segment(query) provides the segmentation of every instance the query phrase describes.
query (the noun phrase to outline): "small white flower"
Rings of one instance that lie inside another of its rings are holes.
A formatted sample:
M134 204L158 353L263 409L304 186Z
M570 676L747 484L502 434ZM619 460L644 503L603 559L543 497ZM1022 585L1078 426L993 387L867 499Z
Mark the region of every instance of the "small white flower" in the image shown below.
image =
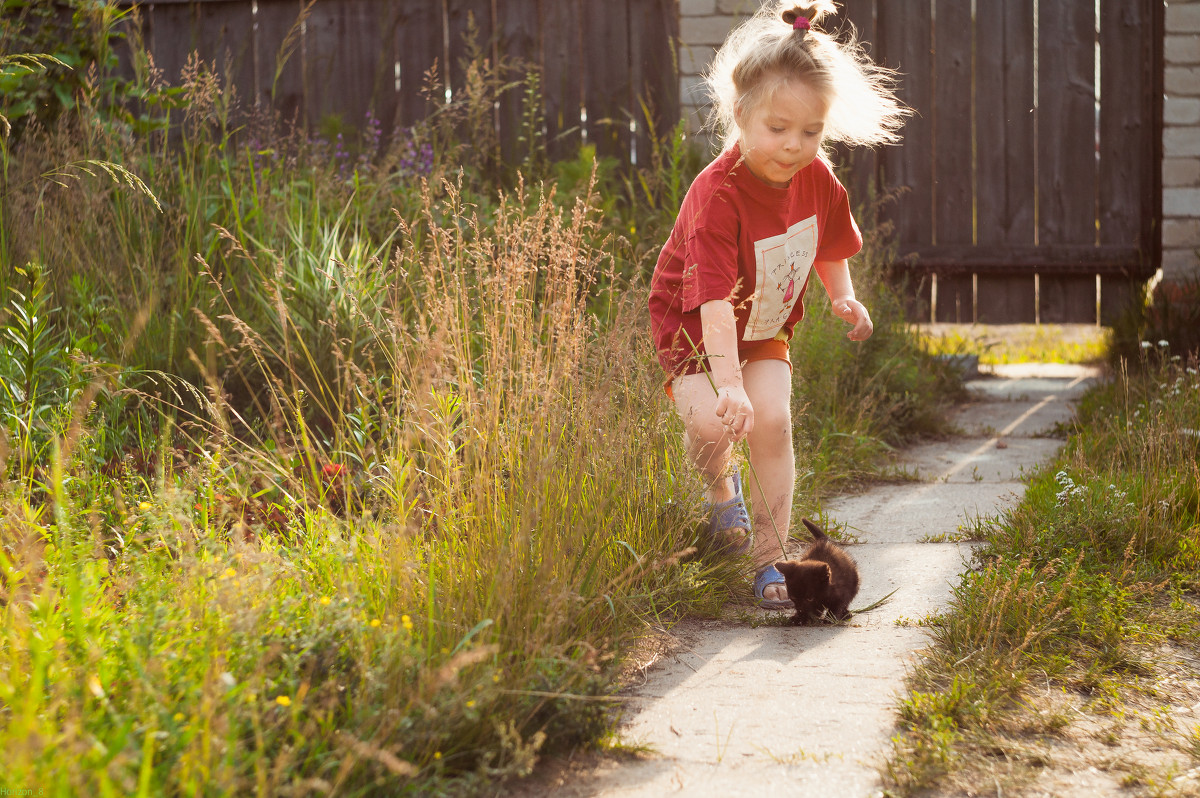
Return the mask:
M1160 339L1157 343L1158 347L1165 348L1169 347L1169 342L1164 339Z
M1140 341L1140 345L1143 350L1147 350L1152 348L1153 344L1148 341Z

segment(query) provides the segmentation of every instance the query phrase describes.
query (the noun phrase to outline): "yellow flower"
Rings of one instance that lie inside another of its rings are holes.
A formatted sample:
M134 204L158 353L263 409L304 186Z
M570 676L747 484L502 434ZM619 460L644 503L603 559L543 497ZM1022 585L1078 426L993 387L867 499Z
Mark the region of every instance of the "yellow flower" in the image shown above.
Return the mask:
M236 576L236 571L231 567L227 568L223 574L223 578L231 578Z
M173 720L178 723L185 720L185 715L182 713L177 713L173 716Z
M434 753L434 758L435 760L439 760L442 758L442 754L439 750Z
M409 615L405 614L401 618L401 622L405 630L411 632L413 627L413 623Z
M254 692L250 692L246 694L245 699L246 703L251 704L255 702L257 696Z
M477 703L473 700L468 700L466 703L466 707L469 708L474 708L475 704Z
M323 606L328 606L331 602L331 598L328 596L322 596L318 602Z
M492 680L493 682L498 684L500 680L500 673L499 675L498 673L493 675Z
M146 511L150 510L154 506L150 503L145 501L139 502L138 508L139 510Z
M440 650L443 655L447 655L450 654L450 649L446 647L442 647Z
M381 621L378 619L372 619L369 624L372 628L376 628L381 625Z
M277 704L281 706L286 707L290 706L292 702L289 696L285 695L280 695L275 699Z

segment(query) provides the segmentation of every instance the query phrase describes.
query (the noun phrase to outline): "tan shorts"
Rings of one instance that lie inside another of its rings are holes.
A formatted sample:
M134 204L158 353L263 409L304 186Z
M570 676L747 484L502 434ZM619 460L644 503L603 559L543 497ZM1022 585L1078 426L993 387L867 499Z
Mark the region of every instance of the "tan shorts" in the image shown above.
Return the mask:
M789 352L790 341L773 338L768 340L745 343L740 344L739 357L742 364L765 360L780 360L786 362L791 367ZM668 378L664 384L664 389L668 397L674 402L674 397L671 385L675 377L691 374L703 373L703 360L692 359L688 361L683 372Z

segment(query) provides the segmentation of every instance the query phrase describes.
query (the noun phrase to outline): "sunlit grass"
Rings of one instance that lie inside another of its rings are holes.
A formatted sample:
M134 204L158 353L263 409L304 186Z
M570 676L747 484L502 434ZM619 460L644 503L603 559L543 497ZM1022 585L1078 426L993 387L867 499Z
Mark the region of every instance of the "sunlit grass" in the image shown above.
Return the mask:
M163 126L137 136L94 95L52 131L26 126L19 147L0 150L7 182L0 199L0 257L21 267L0 274L5 303L0 319L0 741L7 785L36 785L50 794L373 794L466 792L527 771L544 751L603 740L623 659L641 636L689 612L717 612L729 595L749 593L743 561L717 561L696 549L701 487L682 454L680 425L664 395L649 341L644 282L691 161L679 130L652 159L659 172L624 177L586 150L564 164L496 164L493 149L455 139L463 120L491 110L510 78L482 67L474 87L420 128L398 132L387 147L364 134L345 158L320 140L262 119L236 120L214 67L191 59L182 86L140 85L141 96L165 98ZM855 266L859 295L868 299L878 331L867 346L851 345L816 290L794 351L801 513L833 489L876 476L882 452L936 425L957 384L923 354L890 289L876 280L885 251L880 231L867 228L868 246ZM73 180L48 180L69 163L112 164L115 171L77 171Z
M933 646L910 677L911 696L904 701L906 728L896 739L887 772L894 790L908 795L934 783L962 786L990 767L986 754L1006 732L1007 720L1032 713L1046 687L1092 697L1091 709L1101 712L1120 704L1121 694L1155 673L1155 649L1167 641L1192 647L1200 630L1200 469L1200 437L1200 365L1152 347L1111 381L1091 391L1080 405L1078 421L1060 458L1034 475L1020 504L979 528L990 545L955 589L950 609L932 626ZM925 701L922 696L940 696L955 695L951 712L945 700Z
M380 313L353 308L370 340L333 339L333 353L307 351L290 302L280 302L281 322L258 331L225 311L239 339L216 341L239 377L254 385L262 424L247 424L216 392L177 432L188 455L145 479L124 468L111 483L79 462L56 461L45 483L53 508L18 493L9 498L4 544L3 700L10 713L0 732L10 778L75 793L206 789L271 794L313 779L342 792L370 791L378 778L417 783L452 773L492 777L526 771L542 747L583 741L601 730L614 667L647 618L670 619L720 589L701 560L690 557L694 519L669 507L696 506L678 469L679 445L657 406L642 400L655 389L645 344L628 323L600 332L584 307L605 257L586 234L596 217L585 200L566 213L544 200L531 215L519 195L498 206L487 234L470 216L436 213L432 197L421 225L435 247L401 247L384 268L409 280ZM332 379L307 360L332 354ZM332 429L311 428L309 417L335 421ZM82 767L62 767L59 756L76 757ZM617 312L639 313L626 301Z
M1033 362L1079 364L1096 364L1104 362L1112 337L1111 329L1088 325L981 325L927 324L918 326L920 338L929 352L935 355L976 355L981 364L990 365Z

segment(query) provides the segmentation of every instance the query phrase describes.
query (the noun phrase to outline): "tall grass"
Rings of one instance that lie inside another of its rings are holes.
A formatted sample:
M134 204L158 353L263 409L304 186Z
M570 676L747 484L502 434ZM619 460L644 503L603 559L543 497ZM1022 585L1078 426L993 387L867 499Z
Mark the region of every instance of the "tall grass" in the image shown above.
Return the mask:
M499 66L475 65L471 86L424 125L382 142L369 120L361 132L330 122L319 138L281 128L273 119L240 118L216 68L193 59L179 77L159 75L135 49L140 76L130 90L149 117L135 125L86 82L72 110L49 128L26 124L18 147L4 148L2 259L7 308L0 317L6 433L0 455L0 740L7 784L35 784L52 794L274 794L335 791L351 795L465 791L529 769L542 751L595 741L609 725L621 658L644 629L693 610L714 612L732 590L748 591L738 563L714 562L694 552L700 495L650 352L643 280L692 161L679 131L663 142L654 173L622 177L588 153L550 165L532 140L520 174L489 144L477 158L455 131L512 89L536 104L536 83L512 82ZM795 363L813 388L799 396L812 497L878 468L878 454L946 397L946 384L931 376L894 299L866 271L859 294L875 296L876 336L865 350L841 343L845 328L817 304ZM62 179L64 164L119 164L125 172L82 171Z
M1060 458L1033 476L1020 504L980 528L989 544L977 567L964 575L945 614L932 622L934 646L910 678L912 692L901 706L908 725L887 768L894 789L907 794L933 784L963 785L988 768L986 752L1001 744L1011 725L1052 733L1070 720L1049 714L1040 720L1009 721L1049 709L1041 697L1049 684L1092 699L1088 708L1101 714L1117 711L1111 704L1131 679L1155 676L1156 648L1167 641L1193 648L1200 625L1196 599L1200 585L1200 363L1174 356L1154 343L1141 357L1085 396Z
M0 729L9 779L64 793L199 791L275 794L285 789L332 788L354 795L382 788L413 789L450 772L487 779L526 770L540 748L590 738L601 728L616 659L647 617L673 616L705 596L706 566L687 555L691 519L661 512L681 490L671 477L679 447L646 397L655 387L630 303L616 303L619 322L601 332L585 307L605 254L588 243L596 215L584 198L569 213L519 191L500 200L487 233L450 185L441 200L427 192L424 218L402 228L404 243L385 263L362 248L323 266L341 273L383 270L389 290L378 306L343 308L367 338L333 337L334 379L324 382L304 346L303 305L283 300L286 280L272 282L278 322L258 331L221 306L236 336L213 341L255 392L259 423L245 419L215 391L179 432L193 456L147 477L126 466L108 484L64 457L54 459L47 506L11 495L3 532L5 725ZM308 425L315 405L333 425L325 431ZM277 257L232 243L250 260ZM228 300L230 288L212 275L218 296ZM280 262L255 267L278 275Z

